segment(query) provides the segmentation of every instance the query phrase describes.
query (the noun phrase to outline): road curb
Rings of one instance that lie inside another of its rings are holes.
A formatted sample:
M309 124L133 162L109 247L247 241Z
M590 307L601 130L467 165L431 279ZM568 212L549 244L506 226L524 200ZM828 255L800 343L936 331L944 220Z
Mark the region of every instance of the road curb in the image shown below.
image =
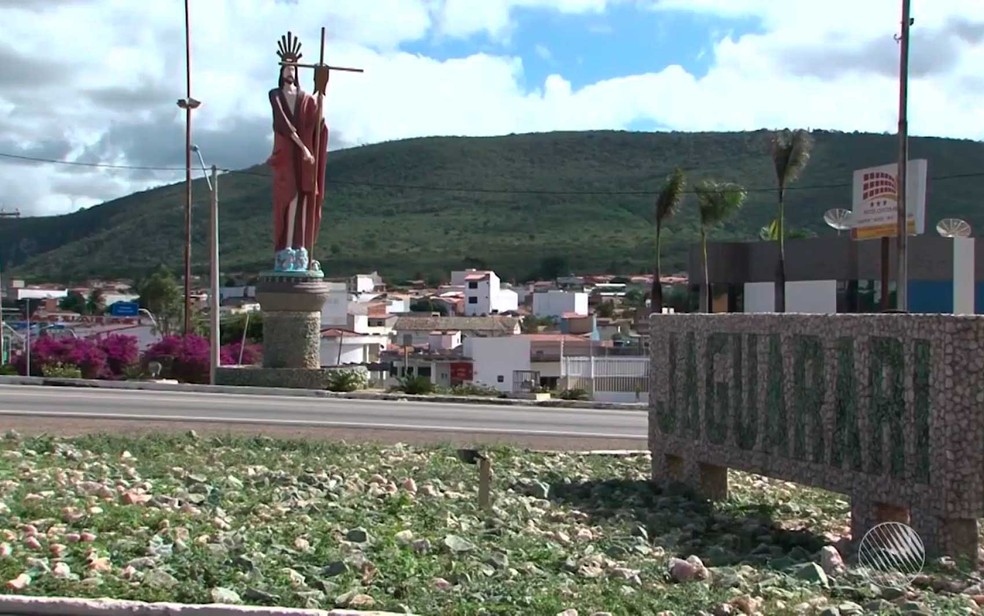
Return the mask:
M136 616L407 616L399 613L375 611L363 611L344 609L319 610L292 608L244 606L221 604L184 604L164 602L150 603L135 601L108 599L79 599L63 597L45 597L0 595L0 613L21 616L115 616L119 615Z
M172 383L149 381L117 381L86 379L12 376L0 376L0 385L19 385L88 388L140 391L170 391L194 393L228 394L364 400L381 400L513 406L529 406L551 408L645 411L649 407L643 403L619 403L557 399L539 400L469 396L433 395L414 395L399 393L371 392L351 392L347 393L305 389Z

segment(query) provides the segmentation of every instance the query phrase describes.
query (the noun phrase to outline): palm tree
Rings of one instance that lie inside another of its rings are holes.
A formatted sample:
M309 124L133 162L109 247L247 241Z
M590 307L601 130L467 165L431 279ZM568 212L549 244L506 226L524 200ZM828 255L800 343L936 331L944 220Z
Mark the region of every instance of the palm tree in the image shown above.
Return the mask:
M656 256L650 301L650 313L662 313L663 305L663 295L660 281L661 275L661 233L664 223L672 217L683 199L686 182L685 173L678 167L665 180L657 196L655 204L655 250Z
M699 234L701 249L704 280L701 291L701 309L711 313L711 304L707 248L707 236L710 229L731 217L744 203L747 193L743 187L737 184L712 180L701 180L695 187L698 204L700 227Z
M777 238L779 249L779 254L775 276L775 311L780 313L785 312L785 292L786 282L785 259L785 226L784 205L785 191L788 185L797 179L808 164L814 143L812 136L808 131L801 129L794 130L784 129L770 135L770 149L777 180L778 196Z

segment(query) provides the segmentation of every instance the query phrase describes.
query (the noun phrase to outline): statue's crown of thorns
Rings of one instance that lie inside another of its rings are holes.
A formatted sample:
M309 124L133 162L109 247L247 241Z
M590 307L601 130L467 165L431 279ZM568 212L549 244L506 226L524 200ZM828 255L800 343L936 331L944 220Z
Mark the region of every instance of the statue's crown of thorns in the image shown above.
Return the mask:
M289 30L286 35L281 37L277 45L278 49L277 54L281 62L292 62L296 63L302 57L301 48L301 42Z

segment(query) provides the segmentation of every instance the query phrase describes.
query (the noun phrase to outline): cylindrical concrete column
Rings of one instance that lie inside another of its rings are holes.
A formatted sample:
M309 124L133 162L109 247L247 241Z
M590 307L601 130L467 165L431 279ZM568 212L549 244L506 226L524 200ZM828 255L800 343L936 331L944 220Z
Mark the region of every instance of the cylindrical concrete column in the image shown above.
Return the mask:
M320 368L320 334L321 312L264 312L264 341L263 366L267 368L297 368L316 369Z
M320 369L320 345L321 311L328 294L328 286L323 279L288 273L263 274L257 284L256 295L263 313L264 343L263 368Z

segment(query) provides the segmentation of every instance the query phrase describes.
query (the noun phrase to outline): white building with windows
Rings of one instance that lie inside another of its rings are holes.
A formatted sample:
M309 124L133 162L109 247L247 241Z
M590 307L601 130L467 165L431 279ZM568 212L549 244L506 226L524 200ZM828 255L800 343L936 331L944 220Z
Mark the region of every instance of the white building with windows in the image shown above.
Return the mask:
M566 314L573 314L581 316L585 316L589 314L588 294L583 292L576 292L560 290L547 290L533 294L532 311L536 317L550 317L559 318Z
M461 286L464 290L464 316L480 316L498 314L518 310L518 295L514 290L502 287L501 279L492 271L470 270L452 272L452 286Z

